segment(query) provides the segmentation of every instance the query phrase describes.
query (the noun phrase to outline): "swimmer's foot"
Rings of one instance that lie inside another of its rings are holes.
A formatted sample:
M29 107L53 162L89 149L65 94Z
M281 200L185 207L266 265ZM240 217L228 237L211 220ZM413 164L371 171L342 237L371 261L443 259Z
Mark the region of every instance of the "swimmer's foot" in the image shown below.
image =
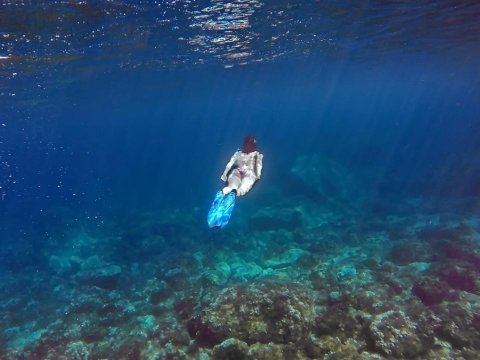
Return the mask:
M231 189L231 188L227 186L228 187L224 187L222 190L223 195L225 196L230 193L233 189Z

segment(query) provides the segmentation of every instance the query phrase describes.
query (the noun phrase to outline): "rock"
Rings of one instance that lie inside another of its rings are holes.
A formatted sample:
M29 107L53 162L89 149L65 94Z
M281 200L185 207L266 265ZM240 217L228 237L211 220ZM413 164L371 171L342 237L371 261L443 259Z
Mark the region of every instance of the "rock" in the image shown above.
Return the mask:
M444 254L448 259L453 260L457 260L463 263L468 267L473 267L476 271L480 272L480 256L476 255L476 250L474 245L467 246L466 244L452 244L448 243L443 245L442 249Z
M412 271L412 274L416 274L414 275L419 276L422 274L426 272L430 269L432 265L431 263L419 262L409 263L409 267Z
M60 256L53 255L49 257L49 266L56 274L61 275L71 275L76 273L81 269L80 263L81 265L82 260L77 257L73 256L66 256L68 257Z
M424 280L414 285L412 289L412 294L419 298L422 302L424 304L428 306L439 304L449 297L449 290L443 282L430 280Z
M97 322L92 321L82 325L81 329L80 338L84 343L97 343L105 339L108 335L107 329L106 327L98 326Z
M171 343L166 343L162 348L157 358L160 359L188 360L191 357L186 355L184 351L179 349Z
M314 332L322 339L326 334L339 341L346 340L346 338L352 337L357 333L361 331L363 325L357 317L352 312L348 310L349 306L349 301L347 297L341 297L336 304L328 306L325 312L323 313L315 319Z
M322 341L314 335L309 335L306 339L303 345L303 348L306 354L309 358L318 359L322 358L326 353L327 352L322 345L323 345Z
M283 208L279 209L275 208L263 208L255 213L250 220L250 226L253 231L265 231L283 229L291 231L302 226L302 214L299 210L288 208Z
M83 342L79 341L70 343L66 346L65 353L66 358L73 360L85 360L89 359L89 352L87 347Z
M331 291L328 295L327 300L327 304L331 306L341 304L346 302L346 296L340 292L338 291Z
M283 351L283 346L274 343L262 344L257 343L251 346L249 350L247 355L247 359L252 360L276 360L287 359Z
M436 331L440 338L444 339L451 343L453 347L459 349L469 347L476 349L480 349L480 315L473 312L469 309L457 304L446 304L441 306L437 309L436 314L441 320L441 322Z
M424 347L420 338L416 333L416 324L406 315L401 311L391 310L375 316L371 322L367 329L367 333L369 340L373 344L374 350L385 356L390 357L390 356L406 358L412 358L419 355L424 351Z
M220 343L228 338L236 338L249 344L274 342L282 344L292 342L299 341L305 337L311 329L314 316L313 302L310 293L303 288L296 284L269 282L243 284L223 290L211 305L204 308L200 316L192 319L189 325L189 333L203 346L212 346Z
M244 342L234 338L230 338L217 345L213 349L213 360L241 360L246 359L247 354L249 349L248 345Z
M395 245L390 252L389 259L393 262L398 265L407 265L411 263L419 262L423 262L428 263L432 261L433 255L432 257L433 251L432 246L425 242L414 242L410 243L406 242L401 244Z
M191 282L192 280L190 274L181 268L173 268L159 275L159 278L163 280L175 291L180 291L185 290L191 287Z
M223 277L227 279L231 276L232 271L230 265L227 263L223 261L220 262L215 265L215 270L222 274L222 278Z
M469 225L465 224L461 224L452 228L448 228L430 227L424 228L417 233L419 237L432 243L447 241L451 241L456 244L461 244L470 239L472 235L472 229Z
M468 268L456 266L448 266L440 271L439 278L449 285L451 288L459 290L465 291L476 294L480 294L480 279L477 272L475 270Z
M229 264L222 262L217 263L214 270L208 270L203 273L203 277L207 280L207 283L212 283L216 285L225 285L228 281L232 274L232 270Z
M233 258L231 263L232 277L235 280L239 281L246 282L252 279L256 278L264 273L263 268L256 264L252 262L247 262L240 257Z
M164 281L160 281L158 284L157 288L152 291L150 295L150 302L155 305L169 298L172 294L172 290Z
M94 312L103 307L103 303L100 299L84 294L77 297L73 300L68 309L69 312L79 315L80 314L86 314Z
M357 271L354 265L344 265L338 270L336 274L336 278L338 281L342 281L355 278L357 275Z
M107 290L112 290L116 289L119 283L121 277L122 269L117 265L107 265L102 267L88 271L82 271L79 275L79 279L82 284L95 286Z
M105 264L97 255L93 255L82 261L82 270L91 270L96 269L100 267L105 265Z
M178 299L174 304L174 310L180 320L186 320L192 316L194 309L195 305L195 301L191 299L185 298L183 299Z
M281 267L292 264L308 253L300 248L291 248L286 251L269 259L265 263L268 267L275 268Z
M80 233L73 237L68 240L68 247L74 251L74 254L83 259L87 258L97 252L101 243L103 239L96 238L87 233Z
M320 154L301 155L296 159L290 172L296 184L296 188L300 187L304 190L311 194L324 199L349 200L354 196L358 197L358 188L355 188L353 178L351 173L347 168L336 162Z

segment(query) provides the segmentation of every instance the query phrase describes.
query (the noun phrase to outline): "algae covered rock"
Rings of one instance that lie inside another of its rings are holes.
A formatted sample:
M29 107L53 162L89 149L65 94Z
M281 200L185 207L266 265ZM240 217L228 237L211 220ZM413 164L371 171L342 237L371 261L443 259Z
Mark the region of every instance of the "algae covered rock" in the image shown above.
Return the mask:
M417 325L406 315L401 311L390 310L374 317L367 330L368 335L376 351L385 356L390 356L406 358L410 358L420 355L425 349L419 336L416 332Z
M336 276L337 280L341 281L351 279L356 277L357 275L357 271L355 266L349 264L343 266L336 272Z
M149 289L150 294L149 297L151 303L155 305L158 304L167 299L173 294L173 290L163 281L160 281L156 282L152 282L151 286L153 287Z
M462 348L471 347L475 349L480 349L480 313L478 308L471 308L467 305L454 304L446 304L439 306L436 310L436 314L440 320L440 323L435 330L439 337L449 342L455 348Z
M279 254L276 254L269 259L265 261L266 266L274 268L281 267L294 263L303 257L308 254L305 250L298 248L291 248Z
M480 296L480 279L476 270L470 266L456 266L452 264L446 266L440 270L438 275L440 280L444 281L447 284L453 289L464 291L466 291Z
M282 345L272 343L264 344L260 344L258 343L251 346L249 350L247 359L252 360L272 360L285 359L287 358L284 353Z
M83 342L79 341L70 343L66 346L65 355L68 359L77 360L84 360L89 358L89 352L87 347Z
M81 265L82 260L74 256L70 257L70 256L66 257L53 255L49 257L49 266L52 270L54 272L59 275L69 275L73 274L77 272L81 269Z
M449 294L449 290L445 283L438 281L426 279L415 284L412 289L412 294L421 300L423 304L427 306L436 305L441 303L448 298Z
M192 286L192 280L189 272L184 269L180 267L176 267L162 272L158 274L158 278L163 281L167 284L175 291L182 291Z
M120 266L116 265L106 265L100 267L79 273L78 279L82 284L95 286L107 290L112 290L116 289L119 284L121 277L122 270Z
M244 342L234 338L230 338L215 346L213 350L213 360L241 360L245 359L249 349L248 345Z
M291 283L279 283L271 281L259 283L244 284L222 290L213 303L205 308L200 315L189 322L188 327L190 335L195 338L201 346L212 346L220 343L228 338L236 338L249 344L270 342L284 344L302 340L310 331L314 317L313 303L310 293L301 286Z
M221 261L215 265L215 268L206 270L203 274L204 282L208 284L210 283L217 285L225 285L228 281L232 274L232 270L230 265L228 263Z
M264 272L263 268L256 264L252 262L247 262L240 258L236 258L231 264L232 274L233 279L246 282L259 276Z

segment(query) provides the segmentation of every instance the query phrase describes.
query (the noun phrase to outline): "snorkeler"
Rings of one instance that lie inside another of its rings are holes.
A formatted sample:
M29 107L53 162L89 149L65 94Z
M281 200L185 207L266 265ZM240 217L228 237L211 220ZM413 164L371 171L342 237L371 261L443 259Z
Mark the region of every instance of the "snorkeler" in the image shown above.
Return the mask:
M261 178L263 155L257 149L256 139L252 135L247 135L244 139L242 150L235 152L226 166L221 178L222 181L227 182L226 186L221 190L224 196L233 191L235 192L237 196L242 196L248 193L256 182Z
M236 196L242 196L248 193L256 182L261 178L263 154L257 151L255 138L248 134L244 139L243 148L234 153L227 165L221 177L222 181L226 182L226 186L222 190L217 192L208 213L207 221L210 228L224 228L229 222L235 203Z

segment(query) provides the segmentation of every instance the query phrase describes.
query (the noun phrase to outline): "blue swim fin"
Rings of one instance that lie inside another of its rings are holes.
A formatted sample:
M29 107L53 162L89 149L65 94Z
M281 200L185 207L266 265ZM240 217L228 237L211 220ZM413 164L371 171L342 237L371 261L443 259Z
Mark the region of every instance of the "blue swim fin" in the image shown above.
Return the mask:
M210 228L217 227L223 228L228 223L234 208L236 196L234 192L231 192L225 196L223 195L222 191L218 191L215 196L214 200L208 213L207 221Z

